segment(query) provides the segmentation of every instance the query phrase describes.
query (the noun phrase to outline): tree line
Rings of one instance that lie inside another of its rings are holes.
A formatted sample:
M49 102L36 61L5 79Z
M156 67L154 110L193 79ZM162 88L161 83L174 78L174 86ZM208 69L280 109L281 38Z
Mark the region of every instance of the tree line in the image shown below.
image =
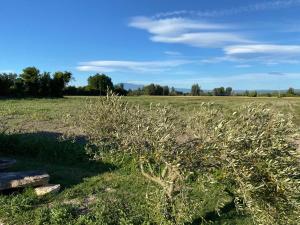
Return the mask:
M295 90L295 89L291 87L287 89L289 90L284 91L282 90L267 92L266 91L264 92L259 93L256 91L249 91L247 90L243 92L233 94L236 96L240 96L257 97L295 97L300 96L300 92Z
M114 85L110 77L104 74L96 74L88 77L86 86L67 86L72 79L72 73L67 71L62 72L58 71L52 74L49 72L40 72L40 70L35 67L26 67L20 74L12 73L0 73L0 96L11 97L62 97L65 95L80 95L84 96L93 95L106 95L109 90L110 90L119 95L139 96L139 95L174 96L186 95L193 96L243 96L253 97L262 96L272 97L273 96L280 97L299 96L300 94L293 88L289 88L287 91L283 92L276 91L268 93L267 92L261 93L254 91L234 92L232 87L221 87L215 88L211 91L204 91L199 84L193 84L191 87L190 92L184 92L176 90L174 87L164 86L152 83L136 90L126 90L123 84L118 84Z
M128 90L127 95L136 96L145 95L149 95L172 96L236 96L259 97L291 97L300 96L300 93L295 90L295 89L290 87L287 91L277 91L267 92L247 91L249 90L243 91L234 91L232 87L219 87L215 88L211 91L203 90L199 84L193 84L191 87L190 92L182 92L177 90L173 87L169 88L168 86L161 86L157 84L150 84L136 90Z
M58 71L52 74L48 72L41 73L40 70L35 67L28 67L23 70L21 74L11 73L0 73L0 96L21 97L62 97L64 93L65 88L72 78L72 74L66 71L64 72Z
M123 84L118 84L114 85L110 77L104 74L101 74L97 73L97 74L90 76L87 81L89 85L85 86L78 86L80 87L73 86L69 86L65 88L64 93L66 95L81 95L86 96L91 95L93 96L98 95L102 96L107 94L108 91L112 91L117 94L126 96L128 93L127 89L126 91Z
M68 86L69 82L73 79L71 72L65 71L64 72L60 71L55 72L52 74L49 72L40 72L39 68L33 67L26 67L20 74L12 73L0 73L0 96L5 97L17 97L21 98L28 97L62 97L65 95L107 95L108 90L112 90L116 93L120 95L127 95L127 92L122 84L117 85L113 85L111 78L103 74L96 74L88 78L88 85L83 87Z

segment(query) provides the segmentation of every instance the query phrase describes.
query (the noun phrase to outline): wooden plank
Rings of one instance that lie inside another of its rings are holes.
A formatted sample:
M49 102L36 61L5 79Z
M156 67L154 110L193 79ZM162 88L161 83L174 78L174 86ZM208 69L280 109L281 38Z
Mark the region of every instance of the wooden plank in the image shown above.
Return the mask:
M30 186L34 187L41 186L48 184L49 179L49 175L46 173L39 171L27 171L25 172L4 172L0 173L0 191L10 189L17 188L21 188Z

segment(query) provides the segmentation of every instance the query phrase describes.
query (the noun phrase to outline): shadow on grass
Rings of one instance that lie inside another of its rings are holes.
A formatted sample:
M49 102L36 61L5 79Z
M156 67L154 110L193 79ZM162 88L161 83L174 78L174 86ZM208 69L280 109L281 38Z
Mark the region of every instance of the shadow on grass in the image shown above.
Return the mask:
M226 204L220 209L219 214L215 211L211 211L206 213L202 218L195 219L192 223L191 225L206 224L213 224L217 225L230 224L250 224L248 220L250 218L246 216L238 213L237 212L235 208L235 204L233 200Z
M63 188L70 187L79 183L85 178L97 175L117 169L114 165L108 163L102 162L91 161L85 151L85 141L83 137L78 137L75 142L67 140L60 140L60 133L44 132L38 132L36 133L14 134L0 134L0 156L14 158L17 160L17 164L9 170L12 171L41 170L49 172L50 178L50 183L57 183L61 184Z

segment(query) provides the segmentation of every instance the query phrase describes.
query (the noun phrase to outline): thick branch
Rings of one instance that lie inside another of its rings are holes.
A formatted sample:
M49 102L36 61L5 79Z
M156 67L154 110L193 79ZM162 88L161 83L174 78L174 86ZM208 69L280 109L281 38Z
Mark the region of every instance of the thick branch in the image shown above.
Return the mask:
M165 187L166 186L164 182L158 177L152 176L145 172L144 168L143 163L140 163L140 167L142 175L148 179L158 184L163 187Z

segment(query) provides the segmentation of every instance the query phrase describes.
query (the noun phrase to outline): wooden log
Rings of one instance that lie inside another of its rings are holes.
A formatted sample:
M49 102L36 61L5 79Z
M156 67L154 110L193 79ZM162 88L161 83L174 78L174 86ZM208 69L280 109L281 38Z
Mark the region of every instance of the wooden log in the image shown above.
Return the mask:
M13 166L16 162L16 160L12 159L6 159L0 158L0 170L9 168L9 167Z
M25 172L4 172L0 173L0 191L9 189L18 188L22 188L31 186L32 187L42 186L48 184L49 179L49 175L46 173L39 171L27 171Z

